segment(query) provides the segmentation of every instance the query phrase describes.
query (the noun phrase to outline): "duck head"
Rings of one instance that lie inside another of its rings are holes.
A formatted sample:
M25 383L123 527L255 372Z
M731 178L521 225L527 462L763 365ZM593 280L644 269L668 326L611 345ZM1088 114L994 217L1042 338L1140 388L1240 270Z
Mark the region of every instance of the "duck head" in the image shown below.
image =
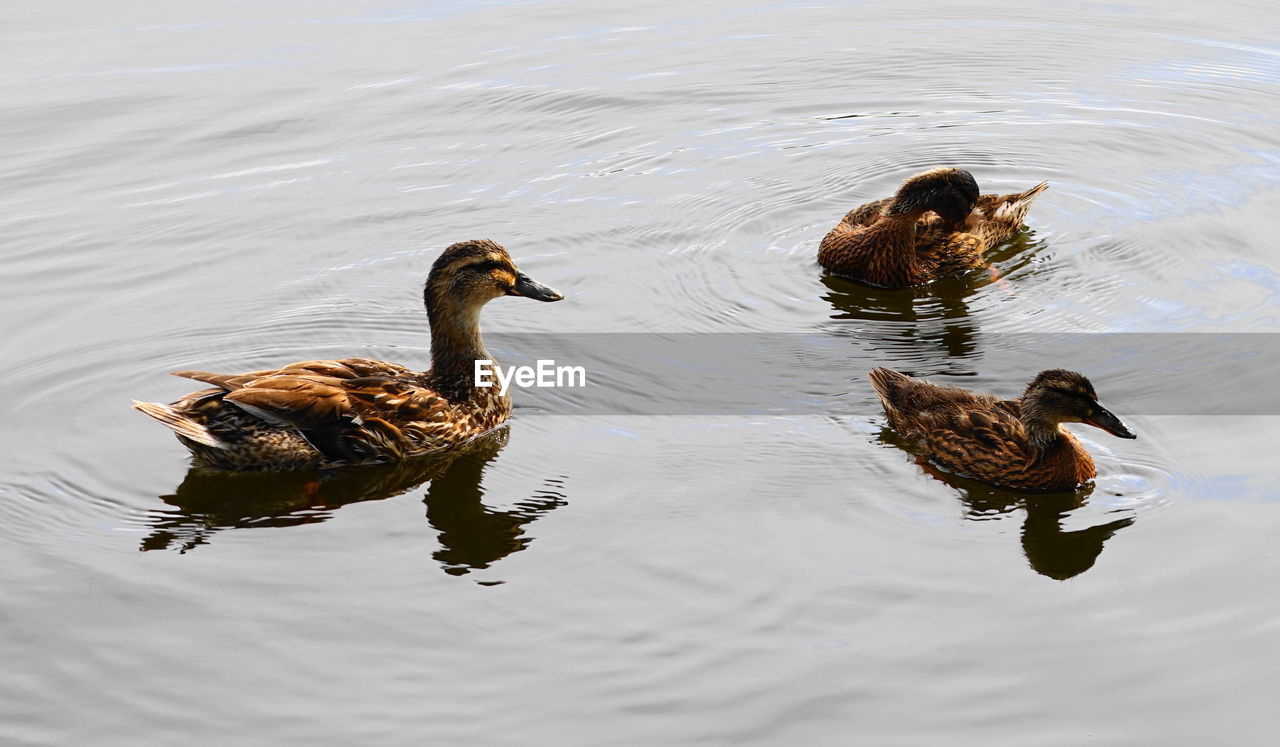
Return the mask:
M434 263L424 287L424 301L429 314L449 308L475 311L492 299L503 296L520 296L546 302L559 301L564 297L558 292L533 280L517 268L506 249L491 240L481 239L456 243L448 247Z
M485 303L502 296L520 296L546 302L562 300L563 296L558 292L533 280L518 269L505 249L493 241L483 239L456 243L447 248L434 263L424 287L424 301L431 330L432 372L436 379L432 384L447 397L467 397L472 391L474 360L491 359L481 340L479 317Z
M1051 427L1056 431L1057 424L1065 422L1079 422L1094 426L1120 438L1137 439L1136 435L1129 430L1118 417L1099 404L1093 386L1086 377L1079 373L1060 369L1041 371L1029 384L1020 402L1020 408L1023 420L1029 424Z
M906 180L895 195L888 209L890 215L904 215L919 214L930 209L955 226L963 223L973 209L979 196L979 189L975 179L969 172L959 168L941 167L917 174Z

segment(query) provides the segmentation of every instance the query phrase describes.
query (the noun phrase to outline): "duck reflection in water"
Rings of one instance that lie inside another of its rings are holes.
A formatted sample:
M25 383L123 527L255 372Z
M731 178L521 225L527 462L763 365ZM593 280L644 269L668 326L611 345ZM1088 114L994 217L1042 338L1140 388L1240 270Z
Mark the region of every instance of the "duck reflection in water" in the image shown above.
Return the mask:
M881 288L827 273L820 278L826 290L822 296L834 311L830 318L840 322L827 327L833 334L849 338L869 353L867 359L878 365L894 365L928 371L932 374L973 375L975 363L982 352L975 322L968 301L993 281L986 272L973 272L960 277L945 278L926 285L899 289ZM999 265L1003 274L1018 273L1021 283L1039 272L1032 263L1036 255L1044 246L1030 230L1024 230L988 254L990 260ZM1016 290L1007 280L995 280L1001 294L1016 294ZM924 362L945 361L944 367L936 369L920 365ZM871 324L849 324L850 321L863 321Z
M550 510L566 505L561 478L545 479L543 489L510 510L496 510L484 505L483 474L509 440L509 428L504 426L495 432L447 452L380 466L360 467L334 471L313 471L274 473L231 473L192 468L174 494L161 499L178 510L154 512L151 522L151 533L141 542L141 551L174 548L184 553L208 542L219 531L238 528L295 526L325 521L339 508L347 504L395 497L430 481L425 497L427 522L438 532L441 548L432 555L451 576L483 568L527 546L532 539L524 535L525 527Z
M1092 482L1069 491L1038 493L1005 489L945 472L932 465L924 456L912 452L910 445L891 429L885 428L879 435L880 442L911 452L917 463L926 473L958 490L965 507L965 518L974 521L988 521L1008 516L1021 507L1026 513L1021 534L1022 549L1032 569L1044 576L1058 580L1064 580L1078 575L1093 567L1106 542L1120 530L1133 524L1135 519L1132 515L1078 530L1064 530L1063 523L1072 513L1085 507L1095 487Z
M936 282L930 286L901 289L876 288L833 275L826 275L820 279L828 291L823 297L834 309L833 319L842 321L841 325L830 328L836 335L849 337L875 354L868 359L893 360L905 367L923 360L948 360L948 366L976 358L978 351L977 334L966 300L974 284L964 279L953 278ZM850 325L842 323L849 320L874 322L868 325ZM952 376L973 372L946 370Z

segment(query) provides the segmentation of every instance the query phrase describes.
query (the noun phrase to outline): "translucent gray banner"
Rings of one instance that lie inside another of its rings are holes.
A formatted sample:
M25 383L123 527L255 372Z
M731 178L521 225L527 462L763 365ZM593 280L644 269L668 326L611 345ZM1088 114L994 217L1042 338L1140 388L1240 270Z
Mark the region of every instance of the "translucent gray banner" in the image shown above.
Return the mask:
M860 415L880 412L865 376L872 367L887 366L910 374L1012 398L1020 395L1027 382L1042 368L1068 368L1090 377L1102 401L1119 414L1255 415L1280 413L1280 398L1273 383L1280 357L1280 334L986 334L943 329L927 335L907 326L888 332L864 333L852 328L823 333L489 334L487 347L501 366L536 366L539 360L554 361L554 366L581 366L587 375L585 387L510 387L517 409L558 414L693 415Z

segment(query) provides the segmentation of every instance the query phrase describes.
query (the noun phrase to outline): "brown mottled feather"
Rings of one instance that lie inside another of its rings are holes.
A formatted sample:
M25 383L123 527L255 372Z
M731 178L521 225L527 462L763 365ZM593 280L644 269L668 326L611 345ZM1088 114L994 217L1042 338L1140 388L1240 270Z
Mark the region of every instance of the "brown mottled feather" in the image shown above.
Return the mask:
M1093 460L1077 439L1067 431L1055 425L1048 448L1040 449L1033 444L1028 425L1023 419L1019 400L1001 400L996 397L916 379L886 368L876 368L868 376L881 401L891 426L932 460L949 471L1005 487L1038 490L1067 490L1096 476Z
M1048 187L1048 182L1043 182L1023 192L1003 195L981 195L977 201L974 211L966 221L966 230L977 235L990 247L996 246L1013 238L1023 227L1025 217L1035 199Z
M1048 182L1042 182L1024 192L1000 195L996 194L980 194L974 206L974 211L966 221L966 229L981 236L992 246L1012 238L1022 227L1025 216L1036 197L1048 187ZM841 222L856 226L871 226L881 217L894 198L882 198L857 207L847 213ZM922 243L931 243L939 232L951 226L934 212L927 212L917 220L917 234L928 234L917 243L917 248Z
M1005 195L979 195L965 221L947 221L930 209L916 214L892 215L890 209L896 198L886 198L867 203L851 210L822 240L819 251L819 263L834 273L884 287L904 287L922 284L941 277L960 275L986 266L984 251L1011 238L1022 226L1023 219L1035 197L1047 187L1047 181L1021 193Z
M495 387L474 387L473 360L492 358L483 348L477 323L479 306L501 295L529 295L544 300L558 300L560 295L521 276L505 250L489 240L453 244L434 264L424 294L432 330L432 368L424 373L393 363L361 358L296 362L279 368L234 375L184 369L174 374L217 387L194 392L169 405L135 402L135 408L169 426L190 450L199 465L240 470L283 470L393 461L439 450L471 440L503 424L511 412L510 398Z
M885 198L867 203L853 209L846 214L842 221L854 226L869 226L876 222L882 215L884 210L892 202L892 198Z
M883 216L870 226L853 225L843 222L825 236L820 246L819 259L823 266L835 273L883 287L900 288L923 284L941 277L961 274L987 265L983 256L986 245L978 235L948 230L935 223L926 223L922 229L916 226L917 218Z
M235 376L181 374L208 383L220 383L224 388L195 392L168 406L139 402L137 408L171 427L204 466L245 470L273 470L331 466L345 462L373 463L406 458L434 451L471 439L504 423L512 410L509 397L499 395L496 388L473 389L474 395L462 401L448 402L428 385L426 375L393 365L359 358L328 361L311 361ZM352 458L337 459L320 451L304 434L310 429L332 428ZM402 369L401 373L378 376L362 375L374 370ZM322 371L332 375L298 375L303 371Z

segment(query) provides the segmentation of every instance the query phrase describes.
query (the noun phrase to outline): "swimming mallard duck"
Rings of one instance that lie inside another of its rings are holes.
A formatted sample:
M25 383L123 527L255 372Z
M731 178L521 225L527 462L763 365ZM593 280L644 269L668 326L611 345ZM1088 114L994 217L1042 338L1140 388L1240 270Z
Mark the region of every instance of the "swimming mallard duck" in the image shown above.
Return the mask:
M228 375L188 370L173 373L216 387L193 392L169 405L134 401L134 407L174 430L200 466L240 470L287 470L392 461L438 450L473 439L506 422L511 410L510 398L496 387L484 388L474 386L474 360L493 360L482 344L478 322L480 309L490 300L507 294L551 302L563 299L559 292L535 282L518 270L506 250L490 240L474 240L450 245L433 264L423 291L431 333L432 368L422 373L397 364L361 358L300 362L276 369Z
M972 174L958 168L937 168L908 178L893 197L868 203L852 210L821 240L818 262L833 273L880 286L896 288L922 284L944 276L960 274L987 266L982 253L1012 237L1021 227L1024 216L1037 195L1048 186L1046 181L1022 193L1003 195L981 195Z
M868 375L893 428L940 466L965 476L1006 487L1036 490L1065 490L1091 480L1097 474L1092 459L1077 439L1059 425L1066 422L1083 422L1125 439L1137 438L1116 416L1100 405L1089 379L1078 373L1059 369L1043 371L1032 380L1019 400L1005 400L916 379L886 368L876 368Z

